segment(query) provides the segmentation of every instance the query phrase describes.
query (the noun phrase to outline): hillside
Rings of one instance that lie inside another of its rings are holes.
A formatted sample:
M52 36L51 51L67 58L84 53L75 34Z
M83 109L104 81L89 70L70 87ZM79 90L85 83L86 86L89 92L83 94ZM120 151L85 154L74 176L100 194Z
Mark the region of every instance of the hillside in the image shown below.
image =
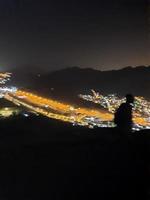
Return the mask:
M114 129L88 129L81 127L73 127L69 124L54 120L50 120L46 118L33 116L28 118L23 118L22 115L5 120L0 120L1 137L0 144L0 193L0 199L61 199L70 199L74 200L79 199L106 199L147 199L147 192L149 188L149 174L147 170L149 165L149 131L136 132L132 135L124 137Z
M149 85L150 85L150 67L140 66L135 68L131 67L127 67L119 70L105 71L100 71L88 68L83 69L78 67L67 68L49 73L45 74L44 73L39 76L37 75L32 75L20 73L14 73L13 83L36 91L40 94L44 94L48 96L52 96L56 98L60 98L69 101L75 99L77 99L77 95L81 93L89 93L91 89L95 89L103 94L116 93L120 95L124 95L127 93L133 93L134 95L138 95L143 96L150 99Z

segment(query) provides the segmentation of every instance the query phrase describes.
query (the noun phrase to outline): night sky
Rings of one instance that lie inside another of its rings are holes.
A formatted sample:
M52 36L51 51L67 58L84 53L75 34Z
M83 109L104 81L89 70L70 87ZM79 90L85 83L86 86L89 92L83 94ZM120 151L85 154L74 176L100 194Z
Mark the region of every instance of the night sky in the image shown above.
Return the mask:
M115 0L83 1L47 0L0 0L0 70L10 70L16 67L19 68L25 68L28 70L37 70L40 68L44 70L53 70L71 66L90 67L102 70L117 69L127 66L148 65L150 64L148 35L149 35L148 17L148 1L144 0Z

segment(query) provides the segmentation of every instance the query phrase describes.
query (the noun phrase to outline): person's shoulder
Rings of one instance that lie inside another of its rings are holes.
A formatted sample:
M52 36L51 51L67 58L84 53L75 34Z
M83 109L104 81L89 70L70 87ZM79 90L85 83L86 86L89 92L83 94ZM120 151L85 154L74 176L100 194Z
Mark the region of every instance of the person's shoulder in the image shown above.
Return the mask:
M127 104L126 103L122 103L120 106L120 108L123 108L127 106Z
M127 103L122 103L119 108L119 110L131 110L131 105Z
M132 107L131 105L127 103L123 103L120 108L120 109L124 110L129 111L133 108Z

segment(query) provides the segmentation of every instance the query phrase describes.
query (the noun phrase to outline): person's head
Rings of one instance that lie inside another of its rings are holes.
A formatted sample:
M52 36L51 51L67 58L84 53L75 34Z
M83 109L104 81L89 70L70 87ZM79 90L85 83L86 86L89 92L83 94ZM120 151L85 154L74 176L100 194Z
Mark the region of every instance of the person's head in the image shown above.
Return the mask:
M133 105L134 101L134 96L131 94L127 94L126 97L126 102L128 103L132 103Z

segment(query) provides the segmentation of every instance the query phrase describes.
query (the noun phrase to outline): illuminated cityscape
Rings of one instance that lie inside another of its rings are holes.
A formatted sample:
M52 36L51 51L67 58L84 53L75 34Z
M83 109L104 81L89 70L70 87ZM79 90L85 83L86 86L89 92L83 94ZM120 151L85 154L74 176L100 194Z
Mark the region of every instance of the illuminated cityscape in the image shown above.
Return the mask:
M86 101L89 101L96 104L100 105L99 109L91 109L84 107L81 108L77 106L74 106L57 101L50 98L45 98L34 94L30 92L28 92L18 89L15 87L6 87L4 84L11 79L11 73L1 73L0 76L1 83L0 92L0 97L12 102L17 106L21 106L36 113L43 115L49 118L60 120L66 122L72 123L74 125L86 126L90 128L99 127L114 127L113 119L113 115L115 111L119 106L119 105L125 101L125 99L120 97L115 94L110 94L106 96L92 90L92 93L87 95L80 94L78 97ZM133 109L134 123L134 129L138 130L144 128L150 129L150 102L143 97L135 97L135 103ZM5 115L3 116L7 116L6 110L4 110Z
M119 107L121 103L125 102L125 98L122 98L118 96L115 94L110 94L105 96L99 93L100 92L96 92L93 90L91 90L92 94L84 95L80 94L79 97L84 100L87 101L94 102L92 103L98 104L110 113L114 114L115 110ZM134 119L135 127L144 128L150 129L150 101L147 100L143 97L137 97L136 95L133 109L133 115Z
M112 113L106 113L102 111L95 110L91 110L87 108L75 108L71 105L61 103L57 101L51 99L47 99L33 94L25 91L18 90L14 92L7 92L4 96L4 98L10 101L19 106L23 106L38 113L48 117L51 118L60 120L72 123L75 125L79 125L93 127L91 126L98 123L101 124L102 120L106 125L108 121L111 121L112 117Z

